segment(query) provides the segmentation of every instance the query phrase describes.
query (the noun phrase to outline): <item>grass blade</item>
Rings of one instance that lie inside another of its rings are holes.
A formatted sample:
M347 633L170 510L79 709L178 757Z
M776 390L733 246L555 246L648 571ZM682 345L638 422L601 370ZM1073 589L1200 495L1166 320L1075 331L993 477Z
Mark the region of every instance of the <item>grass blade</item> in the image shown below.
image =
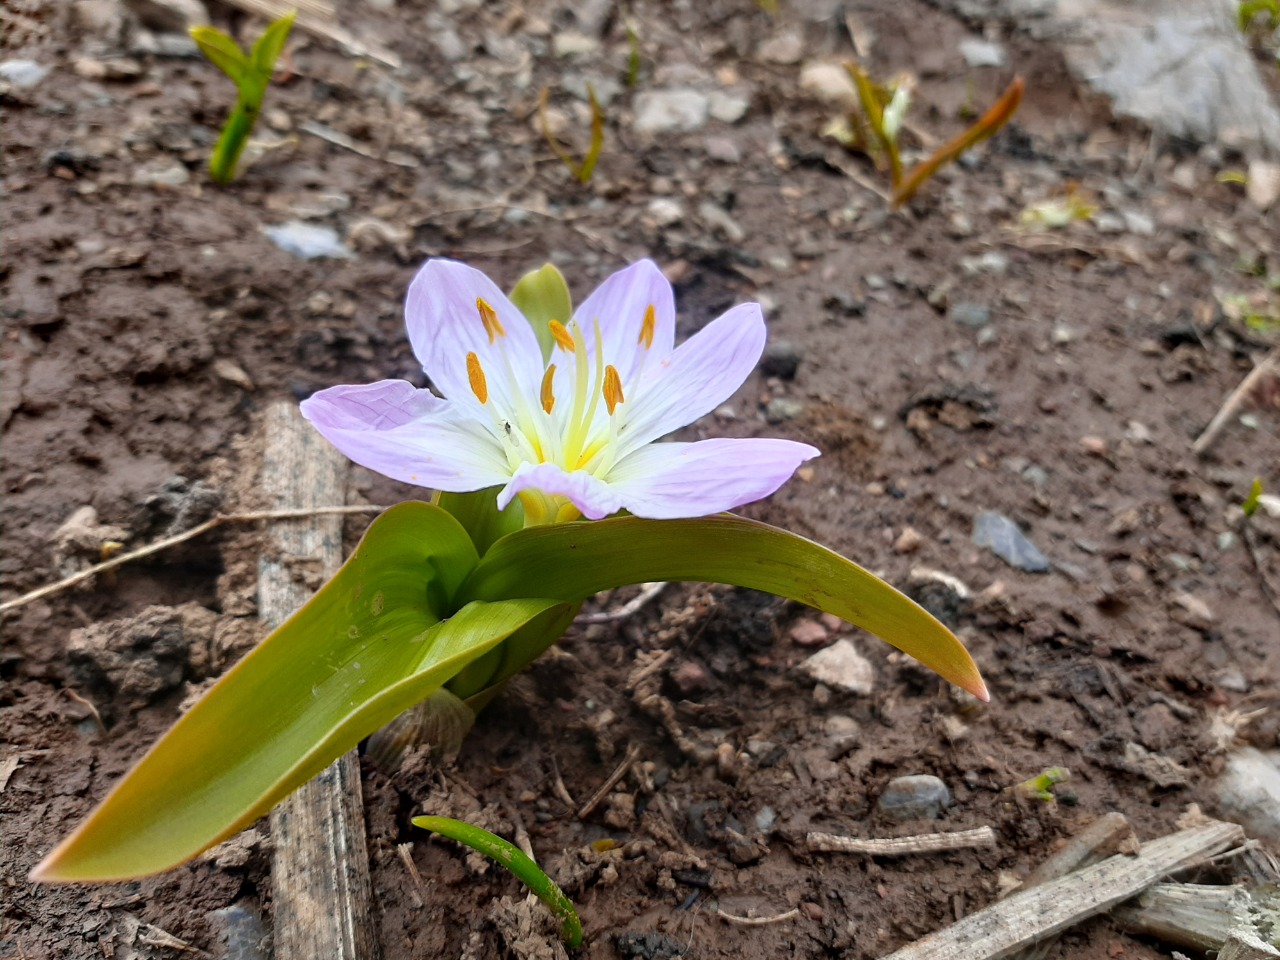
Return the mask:
M478 827L448 817L422 816L411 819L414 826L444 835L490 858L519 879L562 920L562 936L569 948L576 949L581 946L583 938L581 922L572 903L554 881L550 879L532 859L508 841Z

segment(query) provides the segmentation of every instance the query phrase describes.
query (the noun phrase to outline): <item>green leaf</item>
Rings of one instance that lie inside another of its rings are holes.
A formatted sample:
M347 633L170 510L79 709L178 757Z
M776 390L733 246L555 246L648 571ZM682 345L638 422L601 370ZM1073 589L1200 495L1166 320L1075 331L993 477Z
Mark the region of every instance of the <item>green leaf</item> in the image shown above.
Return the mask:
M511 291L510 299L531 323L543 354L544 363L550 358L554 342L549 326L552 319L566 325L572 316L572 300L568 286L561 272L552 264L548 263L539 269L526 274Z
M217 28L206 26L189 28L189 34L207 59L232 80L239 90L253 68L253 64L232 37Z
M478 712L498 693L504 684L539 657L561 637L575 618L581 606L581 602L573 602L557 615L548 615L533 621L515 632L481 661L476 661L449 683L450 690L464 699L471 708Z
M1242 504L1241 508L1246 518L1252 517L1256 512L1260 503L1264 490L1261 478L1255 478L1252 483L1250 493Z
M482 555L499 538L523 528L525 520L523 506L519 498L515 498L505 511L498 511L496 504L499 487L495 487L467 493L438 493L433 502L454 516L469 534L478 553Z
M563 892L529 856L508 841L476 826L450 818L430 816L412 818L413 825L440 834L465 845L492 859L519 879L562 920L562 937L571 949L580 948L583 937L581 922L572 903Z
M540 599L468 604L457 611L451 599L478 557L464 530L442 509L422 503L405 503L389 510L372 524L352 557L318 594L234 667L165 735L63 844L33 871L33 879L51 881L101 881L126 879L173 867L245 827L371 732L434 692L466 666L531 621L563 616L569 605Z
M980 698L987 699L987 690L971 657L954 635L922 608L877 577L826 548L784 530L728 514L704 518L660 521L628 517L526 528L495 543L469 577L460 594L462 598L494 600L534 593L569 601L581 600L602 590L624 585L658 580L718 582L762 590L793 599L842 618L874 634Z
M255 68L263 79L264 87L272 75L277 60L284 47L296 17L296 11L292 11L270 24L253 46L252 57Z

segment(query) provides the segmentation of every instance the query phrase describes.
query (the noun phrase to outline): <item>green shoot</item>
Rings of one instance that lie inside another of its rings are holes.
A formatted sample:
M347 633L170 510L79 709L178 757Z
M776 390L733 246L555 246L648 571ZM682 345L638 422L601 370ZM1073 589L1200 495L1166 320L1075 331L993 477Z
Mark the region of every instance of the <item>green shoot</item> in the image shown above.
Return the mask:
M626 76L626 86L635 87L638 82L642 64L641 50L638 36L633 20L627 15L624 19L629 50L628 65Z
M1261 478L1255 478L1252 483L1250 494L1248 496L1242 504L1242 510L1246 518L1251 518L1256 512L1259 506L1261 498L1263 494L1263 486Z
M592 86L588 84L587 89L592 116L591 139L590 146L581 163L577 162L560 144L551 130L548 117L549 88L544 87L540 96L538 111L539 122L541 130L550 147L557 157L582 184L589 183L603 147L605 114L597 99Z
M442 835L463 844L493 860L520 880L562 920L562 938L572 950L581 946L583 938L581 922L572 903L558 886L538 866L532 859L508 841L478 827L447 817L424 816L412 818L413 825Z
M992 136L1009 121L1020 103L1025 86L1021 78L1016 77L994 105L973 124L907 172L903 171L898 143L898 138L911 102L912 87L904 77L886 86L875 83L864 68L852 61L844 64L857 94L858 110L850 114L846 121L831 125L827 130L848 147L869 155L878 170L888 169L892 187L891 205L897 209L909 202L922 185L940 169L980 142Z
M213 27L192 27L189 32L203 54L237 86L236 102L210 157L210 173L216 183L229 183L234 177L239 159L255 125L278 58L282 51L295 19L296 10L271 23L255 43L250 54L246 55L231 36Z
M1014 787L1015 791L1020 794L1047 802L1052 802L1055 798L1052 792L1053 786L1070 780L1070 771L1063 767L1051 767Z
M1260 13L1266 13L1265 24L1266 29L1280 29L1280 0L1242 0L1237 9L1237 24L1241 33L1248 32L1256 16Z
M1097 208L1083 192L1073 183L1068 185L1063 195L1031 204L1019 214L1021 222L1030 227L1041 229L1061 229L1076 221L1091 220Z

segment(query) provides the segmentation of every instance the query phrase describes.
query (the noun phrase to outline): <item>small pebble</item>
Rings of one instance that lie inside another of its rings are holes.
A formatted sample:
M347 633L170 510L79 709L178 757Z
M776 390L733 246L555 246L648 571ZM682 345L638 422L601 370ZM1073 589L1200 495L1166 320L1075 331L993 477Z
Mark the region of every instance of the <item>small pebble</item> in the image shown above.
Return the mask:
M795 419L803 413L805 405L801 401L787 397L773 397L766 406L765 415L768 422L775 424Z
M874 690L875 674L873 665L860 654L848 639L840 639L830 646L818 652L800 664L800 670L821 684L859 695L869 695Z
M800 908L807 918L814 921L821 921L824 917L824 911L822 907L815 903L808 901L804 901L800 904Z
M911 775L894 779L886 786L877 803L877 810L896 820L925 819L936 819L951 802L951 794L943 781L933 775Z
M948 311L948 317L955 323L961 326L973 329L980 329L989 325L991 321L990 309L984 305L978 304L961 302L952 305Z
M754 823L757 830L763 834L768 834L776 824L778 817L776 810L770 806L763 806L756 814L754 818Z
M788 631L788 635L792 642L803 647L813 647L825 645L830 637L829 631L821 623L811 619L804 619L796 622Z
M350 249L340 240L336 231L331 228L297 221L291 221L281 225L266 227L264 231L272 242L282 250L304 260L324 258L341 259L348 259L352 257Z
M713 680L705 667L695 661L687 660L678 664L672 671L670 675L672 682L683 696L690 696L704 692L713 685Z
M1087 454L1099 457L1106 457L1108 450L1108 446L1106 440L1100 437L1090 435L1080 438L1080 447Z
M923 543L923 538L913 527L905 527L893 543L893 549L896 553L905 555L917 552Z
M959 50L967 65L972 68L987 67L1003 67L1008 60L1004 49L1000 44L977 38L966 38L958 44Z
M0 62L0 78L18 88L23 89L28 89L36 86L49 74L50 68L31 60L23 59L13 59Z
M976 516L972 538L976 546L988 548L1004 561L1017 569L1033 573L1047 573L1050 568L1048 560L1038 548L1021 532L1016 523L1003 515L993 511L984 511Z

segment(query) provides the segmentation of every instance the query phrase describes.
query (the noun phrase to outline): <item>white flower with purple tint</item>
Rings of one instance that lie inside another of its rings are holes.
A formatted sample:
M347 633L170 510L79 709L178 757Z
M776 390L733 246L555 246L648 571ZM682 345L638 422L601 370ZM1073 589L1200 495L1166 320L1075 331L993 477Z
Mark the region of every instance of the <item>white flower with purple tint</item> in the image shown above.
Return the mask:
M499 486L496 505L503 510L519 496L529 524L608 516L621 510L652 519L697 517L725 511L770 495L819 450L809 445L783 439L728 439L654 443L726 402L753 370L765 345L765 324L758 304L735 306L676 349L674 296L670 285L652 261L641 261L609 277L567 320L549 324L554 344L546 360L531 324L485 274L457 262L431 259L418 272L407 294L406 319L411 346L440 396L399 379L322 390L301 404L304 416L349 459L397 480L456 494Z

